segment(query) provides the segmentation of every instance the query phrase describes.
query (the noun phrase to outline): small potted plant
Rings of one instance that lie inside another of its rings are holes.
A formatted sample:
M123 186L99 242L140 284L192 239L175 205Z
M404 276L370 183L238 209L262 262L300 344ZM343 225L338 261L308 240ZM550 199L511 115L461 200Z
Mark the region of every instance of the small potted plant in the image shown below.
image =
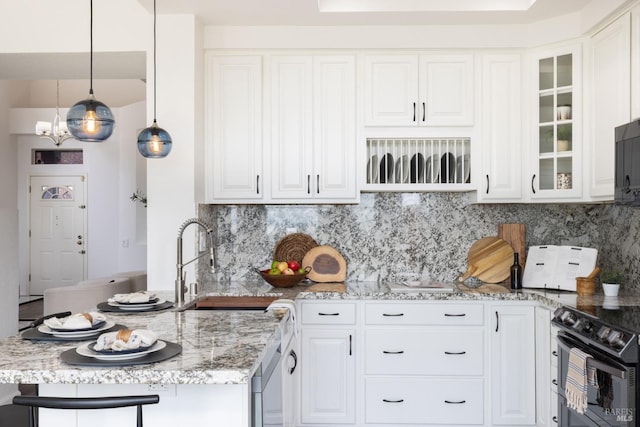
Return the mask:
M623 279L623 273L619 269L613 268L608 269L603 269L600 274L600 278L602 283L603 289L605 296L617 296L619 289L621 283Z
M572 125L557 125L557 151L567 151L570 149L572 136Z

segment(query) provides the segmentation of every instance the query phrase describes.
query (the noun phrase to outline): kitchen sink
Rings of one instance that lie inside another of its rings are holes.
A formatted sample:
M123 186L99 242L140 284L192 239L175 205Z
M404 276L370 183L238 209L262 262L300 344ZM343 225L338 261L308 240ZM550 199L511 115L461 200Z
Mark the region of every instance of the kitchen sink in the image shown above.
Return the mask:
M274 296L205 296L195 301L195 303L190 305L187 309L200 310L265 310L271 303L280 297Z

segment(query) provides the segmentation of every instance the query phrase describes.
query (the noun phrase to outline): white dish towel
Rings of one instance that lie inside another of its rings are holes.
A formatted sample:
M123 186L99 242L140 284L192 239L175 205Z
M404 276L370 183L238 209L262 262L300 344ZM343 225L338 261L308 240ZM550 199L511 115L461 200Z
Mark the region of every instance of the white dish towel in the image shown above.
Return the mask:
M573 409L579 414L583 414L587 407L587 389L589 384L596 385L595 368L587 368L587 362L592 356L577 348L572 348L569 355L568 370L565 384L565 388L568 408Z
M289 314L287 319L292 323L293 327L294 335L297 336L298 334L298 328L296 310L296 306L294 301L290 299L277 299L268 306L265 311L267 312L273 309L287 309Z

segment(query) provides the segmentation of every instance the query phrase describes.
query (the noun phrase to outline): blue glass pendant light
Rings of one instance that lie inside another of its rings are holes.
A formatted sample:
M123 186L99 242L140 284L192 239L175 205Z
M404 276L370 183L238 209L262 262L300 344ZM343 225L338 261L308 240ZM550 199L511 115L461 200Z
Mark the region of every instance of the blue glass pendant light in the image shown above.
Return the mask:
M79 102L72 106L67 115L67 127L70 133L79 141L92 142L101 142L109 138L113 131L115 124L114 116L108 106L101 102L95 99L93 91L93 0L90 3L90 89L88 98Z
M154 73L154 117L152 126L142 130L138 136L137 144L140 154L146 158L163 158L167 156L171 150L172 146L172 139L168 132L162 128L158 127L156 119L156 31L156 0L154 0L154 57L153 61Z

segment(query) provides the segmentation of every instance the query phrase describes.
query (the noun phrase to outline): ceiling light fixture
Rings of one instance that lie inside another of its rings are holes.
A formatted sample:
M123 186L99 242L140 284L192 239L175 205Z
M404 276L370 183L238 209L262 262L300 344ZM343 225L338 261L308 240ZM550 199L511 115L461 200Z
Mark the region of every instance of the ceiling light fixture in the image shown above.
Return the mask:
M90 0L90 89L88 98L78 102L72 106L67 115L67 126L71 134L79 141L92 142L101 142L109 138L113 131L115 124L114 116L108 106L101 102L95 99L93 91L93 0Z
M68 130L65 122L61 120L59 112L59 81L56 81L56 88L57 92L56 97L56 113L53 122L39 121L36 124L35 134L43 138L49 138L56 146L60 146L64 141L73 137Z
M142 130L138 136L137 144L140 154L147 158L163 158L167 156L171 150L172 146L172 140L170 134L162 128L158 127L156 119L156 100L157 96L156 85L156 34L156 0L154 0L153 29L154 27L153 44L154 42L153 70L154 74L153 79L153 118L153 124L149 127Z

